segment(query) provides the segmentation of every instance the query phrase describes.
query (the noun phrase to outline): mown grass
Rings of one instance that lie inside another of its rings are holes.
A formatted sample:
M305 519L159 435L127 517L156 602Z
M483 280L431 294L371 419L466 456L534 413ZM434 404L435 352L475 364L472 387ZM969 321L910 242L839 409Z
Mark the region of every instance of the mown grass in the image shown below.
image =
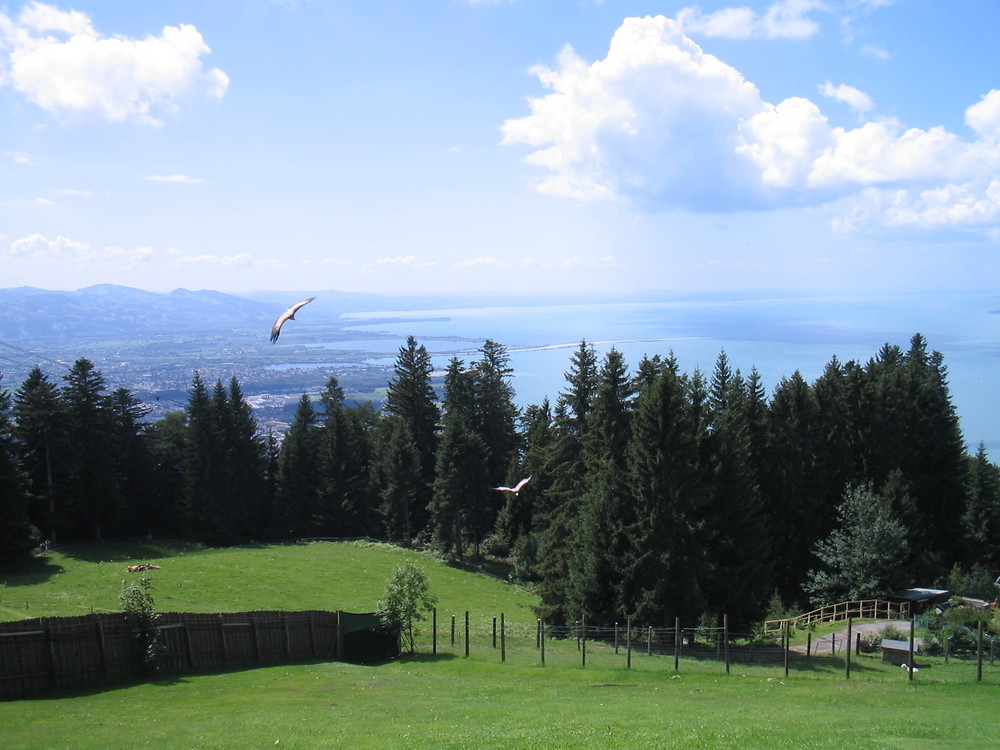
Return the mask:
M607 644L589 643L586 668L575 640L547 640L544 667L532 633L534 597L493 578L461 571L418 553L364 544L316 544L222 550L166 549L156 557L148 547L129 551L107 547L93 554L67 549L42 562L45 574L32 567L6 575L5 600L15 594L30 605L72 615L90 607L114 609L125 563L138 560L164 565L156 574L158 607L195 611L285 608L371 609L389 572L403 558L425 565L440 601L438 654L432 657L426 629L416 656L374 666L314 663L213 674L168 676L150 683L96 688L69 694L0 703L0 748L327 748L776 748L983 748L995 742L995 718L1000 707L1000 667L987 666L983 682L975 682L975 663L930 659L912 682L905 671L866 657L856 658L851 680L845 680L842 658L812 657L785 677L781 664L749 667L735 663L728 675L722 664L683 658L676 673L672 657L647 656L637 647L629 670L624 652ZM503 611L510 626L506 663L492 645L489 617ZM464 658L463 613L474 611L470 657ZM450 646L448 613L458 614L459 643Z
M375 610L392 569L408 559L426 571L441 613L471 610L479 614L504 612L513 617L530 620L536 597L487 575L460 570L426 554L383 544L360 542L333 543L319 542L304 544L266 545L208 550L179 543L116 543L68 546L0 572L0 621L45 616L67 616L106 611L120 611L119 597L122 580L139 575L126 573L127 565L146 561L162 567L145 574L153 578L156 607L161 611L218 612L225 611L325 609L364 612Z

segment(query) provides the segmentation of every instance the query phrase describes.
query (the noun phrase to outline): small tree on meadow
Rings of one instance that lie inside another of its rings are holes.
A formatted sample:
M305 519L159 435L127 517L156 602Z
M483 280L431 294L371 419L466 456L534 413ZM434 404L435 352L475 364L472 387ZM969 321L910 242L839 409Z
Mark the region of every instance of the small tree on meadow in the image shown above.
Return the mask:
M158 658L164 647L160 640L160 634L156 627L160 616L155 609L155 604L152 594L153 584L151 578L144 576L133 582L123 579L120 600L123 613L133 626L133 631L140 654L141 671L148 672L156 672Z
M404 647L411 654L415 652L414 626L418 622L426 619L426 613L433 608L437 598L429 592L429 582L425 572L412 563L406 562L394 570L386 585L382 600L379 604L379 616L386 629L399 633Z

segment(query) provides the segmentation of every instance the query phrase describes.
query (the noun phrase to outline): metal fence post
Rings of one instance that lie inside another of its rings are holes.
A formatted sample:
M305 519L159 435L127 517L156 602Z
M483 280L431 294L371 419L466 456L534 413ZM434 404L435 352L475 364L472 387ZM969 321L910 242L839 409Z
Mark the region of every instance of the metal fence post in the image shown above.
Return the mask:
M501 653L501 661L504 662L506 661L505 626L505 619L504 613L501 612L500 617L500 631Z

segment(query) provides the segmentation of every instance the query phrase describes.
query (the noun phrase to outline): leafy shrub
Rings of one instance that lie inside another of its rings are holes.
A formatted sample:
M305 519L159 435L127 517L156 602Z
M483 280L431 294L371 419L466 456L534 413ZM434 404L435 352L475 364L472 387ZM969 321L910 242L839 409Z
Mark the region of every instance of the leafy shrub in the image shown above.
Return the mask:
M158 658L166 648L160 639L160 632L156 626L161 616L155 611L155 602L152 595L153 583L150 577L144 576L135 581L123 580L120 598L123 612L133 626L133 632L140 655L140 670L149 674L158 670Z

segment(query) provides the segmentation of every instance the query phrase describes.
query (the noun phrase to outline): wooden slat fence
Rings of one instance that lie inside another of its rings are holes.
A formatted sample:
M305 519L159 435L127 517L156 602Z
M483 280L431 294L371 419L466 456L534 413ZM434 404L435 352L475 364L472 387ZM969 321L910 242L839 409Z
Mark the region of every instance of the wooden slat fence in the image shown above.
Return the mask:
M843 602L822 607L812 611L788 618L765 621L765 632L770 633L780 632L784 628L786 621L792 627L806 627L814 623L834 622L848 619L848 617L870 619L909 620L911 610L909 602L893 602L877 599L868 599Z
M398 640L380 630L375 615L315 610L294 612L269 611L211 614L162 612L157 622L161 651L157 661L157 671L169 673L207 671L298 662L317 659L357 661L368 661L398 656ZM133 624L124 613L104 613L79 616L0 622L0 699L21 698L53 690L73 688L131 679L142 673L142 653Z

